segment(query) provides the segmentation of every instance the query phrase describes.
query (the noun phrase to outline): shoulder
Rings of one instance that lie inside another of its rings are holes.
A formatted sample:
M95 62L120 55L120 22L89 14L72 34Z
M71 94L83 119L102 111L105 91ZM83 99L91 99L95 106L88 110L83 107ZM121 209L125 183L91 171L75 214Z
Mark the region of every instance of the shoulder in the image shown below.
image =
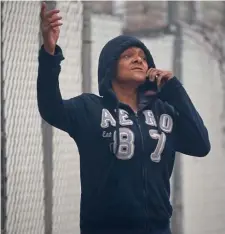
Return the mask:
M83 102L86 105L101 105L102 101L102 97L99 96L95 94L91 93L83 93L79 96L79 100Z
M91 93L83 93L82 95L81 93L81 97L86 101L89 101L99 103L102 101L102 97L99 96L95 94Z
M176 114L175 108L167 102L162 100L158 98L155 101L155 108L159 109L162 114L164 114L162 113L168 114L172 116L175 116Z
M69 99L71 102L75 102L79 101L84 102L93 102L100 103L102 101L102 97L99 96L92 93L83 93L81 94L76 96Z
M81 108L93 108L97 106L101 106L102 104L102 97L96 95L92 93L83 93L79 95L74 97L67 100L64 100L64 104L75 107L75 106Z

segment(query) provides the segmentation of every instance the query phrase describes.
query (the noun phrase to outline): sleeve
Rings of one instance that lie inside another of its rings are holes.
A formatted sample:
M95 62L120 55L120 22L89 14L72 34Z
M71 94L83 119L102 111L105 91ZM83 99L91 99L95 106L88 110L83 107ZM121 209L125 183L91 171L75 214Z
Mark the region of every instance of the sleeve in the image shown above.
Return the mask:
M192 156L201 157L206 156L210 152L211 148L208 132L201 117L194 106L191 100L183 86L178 79L174 77L165 84L162 88L160 94L160 98L164 101L168 102L174 109L175 122L174 127L175 125L174 136L174 141L175 151Z
M51 55L47 53L42 45L41 49L39 51L38 61L39 63L38 69L37 88L37 95L38 109L41 116L46 122L55 127L66 132L73 137L77 134L79 126L77 119L82 111L82 95L67 100L63 100L60 92L59 85L59 76L61 69L60 63L64 59L61 48L58 46L56 46L55 54Z

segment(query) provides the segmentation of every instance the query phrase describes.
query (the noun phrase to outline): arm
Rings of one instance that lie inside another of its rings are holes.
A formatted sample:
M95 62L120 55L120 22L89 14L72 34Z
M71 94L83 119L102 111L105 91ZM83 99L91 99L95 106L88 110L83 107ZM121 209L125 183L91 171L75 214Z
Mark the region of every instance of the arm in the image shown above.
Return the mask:
M51 125L68 133L72 136L79 124L75 124L76 120L74 114L79 107L80 101L79 97L67 100L62 99L59 87L59 82L58 80L61 68L60 63L64 58L60 47L56 46L55 54L53 55L46 52L43 46L42 46L39 52L39 58L38 56L39 64L38 70L37 89L37 95L38 107L41 117L47 122Z
M160 98L165 101L169 103L174 109L175 119L175 150L182 153L193 156L202 157L207 155L210 151L211 147L209 139L208 132L204 124L202 119L197 111L194 106L187 93L178 79L175 77L170 80L163 86L160 94Z

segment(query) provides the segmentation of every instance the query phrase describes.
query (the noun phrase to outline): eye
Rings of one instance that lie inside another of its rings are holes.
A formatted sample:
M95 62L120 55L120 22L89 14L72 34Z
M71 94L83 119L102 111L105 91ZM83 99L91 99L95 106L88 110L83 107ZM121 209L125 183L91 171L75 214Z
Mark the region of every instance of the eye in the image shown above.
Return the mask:
M122 57L125 59L129 59L131 57L128 55L123 55Z
M147 60L146 56L144 55L146 54L140 54L140 56L143 60Z

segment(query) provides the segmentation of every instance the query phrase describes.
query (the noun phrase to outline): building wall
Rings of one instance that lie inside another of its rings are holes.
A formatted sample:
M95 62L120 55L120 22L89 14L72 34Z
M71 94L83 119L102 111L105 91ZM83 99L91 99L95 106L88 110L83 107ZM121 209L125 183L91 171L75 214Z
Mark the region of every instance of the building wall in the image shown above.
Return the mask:
M167 2L165 1L127 1L125 7L126 7L125 14L125 25L126 31L131 31L131 32L139 30L155 28L165 26L167 23Z
M183 156L183 182L184 218L185 234L211 234L209 233L225 234L225 162L223 142L224 138L222 134L222 124L223 122L221 118L223 101L221 79L217 62L210 54L202 42L195 41L199 36L192 34L192 37L184 37L183 75L184 85L188 91L191 98L202 116L205 123L208 129L212 147L210 154L204 158L198 158Z

